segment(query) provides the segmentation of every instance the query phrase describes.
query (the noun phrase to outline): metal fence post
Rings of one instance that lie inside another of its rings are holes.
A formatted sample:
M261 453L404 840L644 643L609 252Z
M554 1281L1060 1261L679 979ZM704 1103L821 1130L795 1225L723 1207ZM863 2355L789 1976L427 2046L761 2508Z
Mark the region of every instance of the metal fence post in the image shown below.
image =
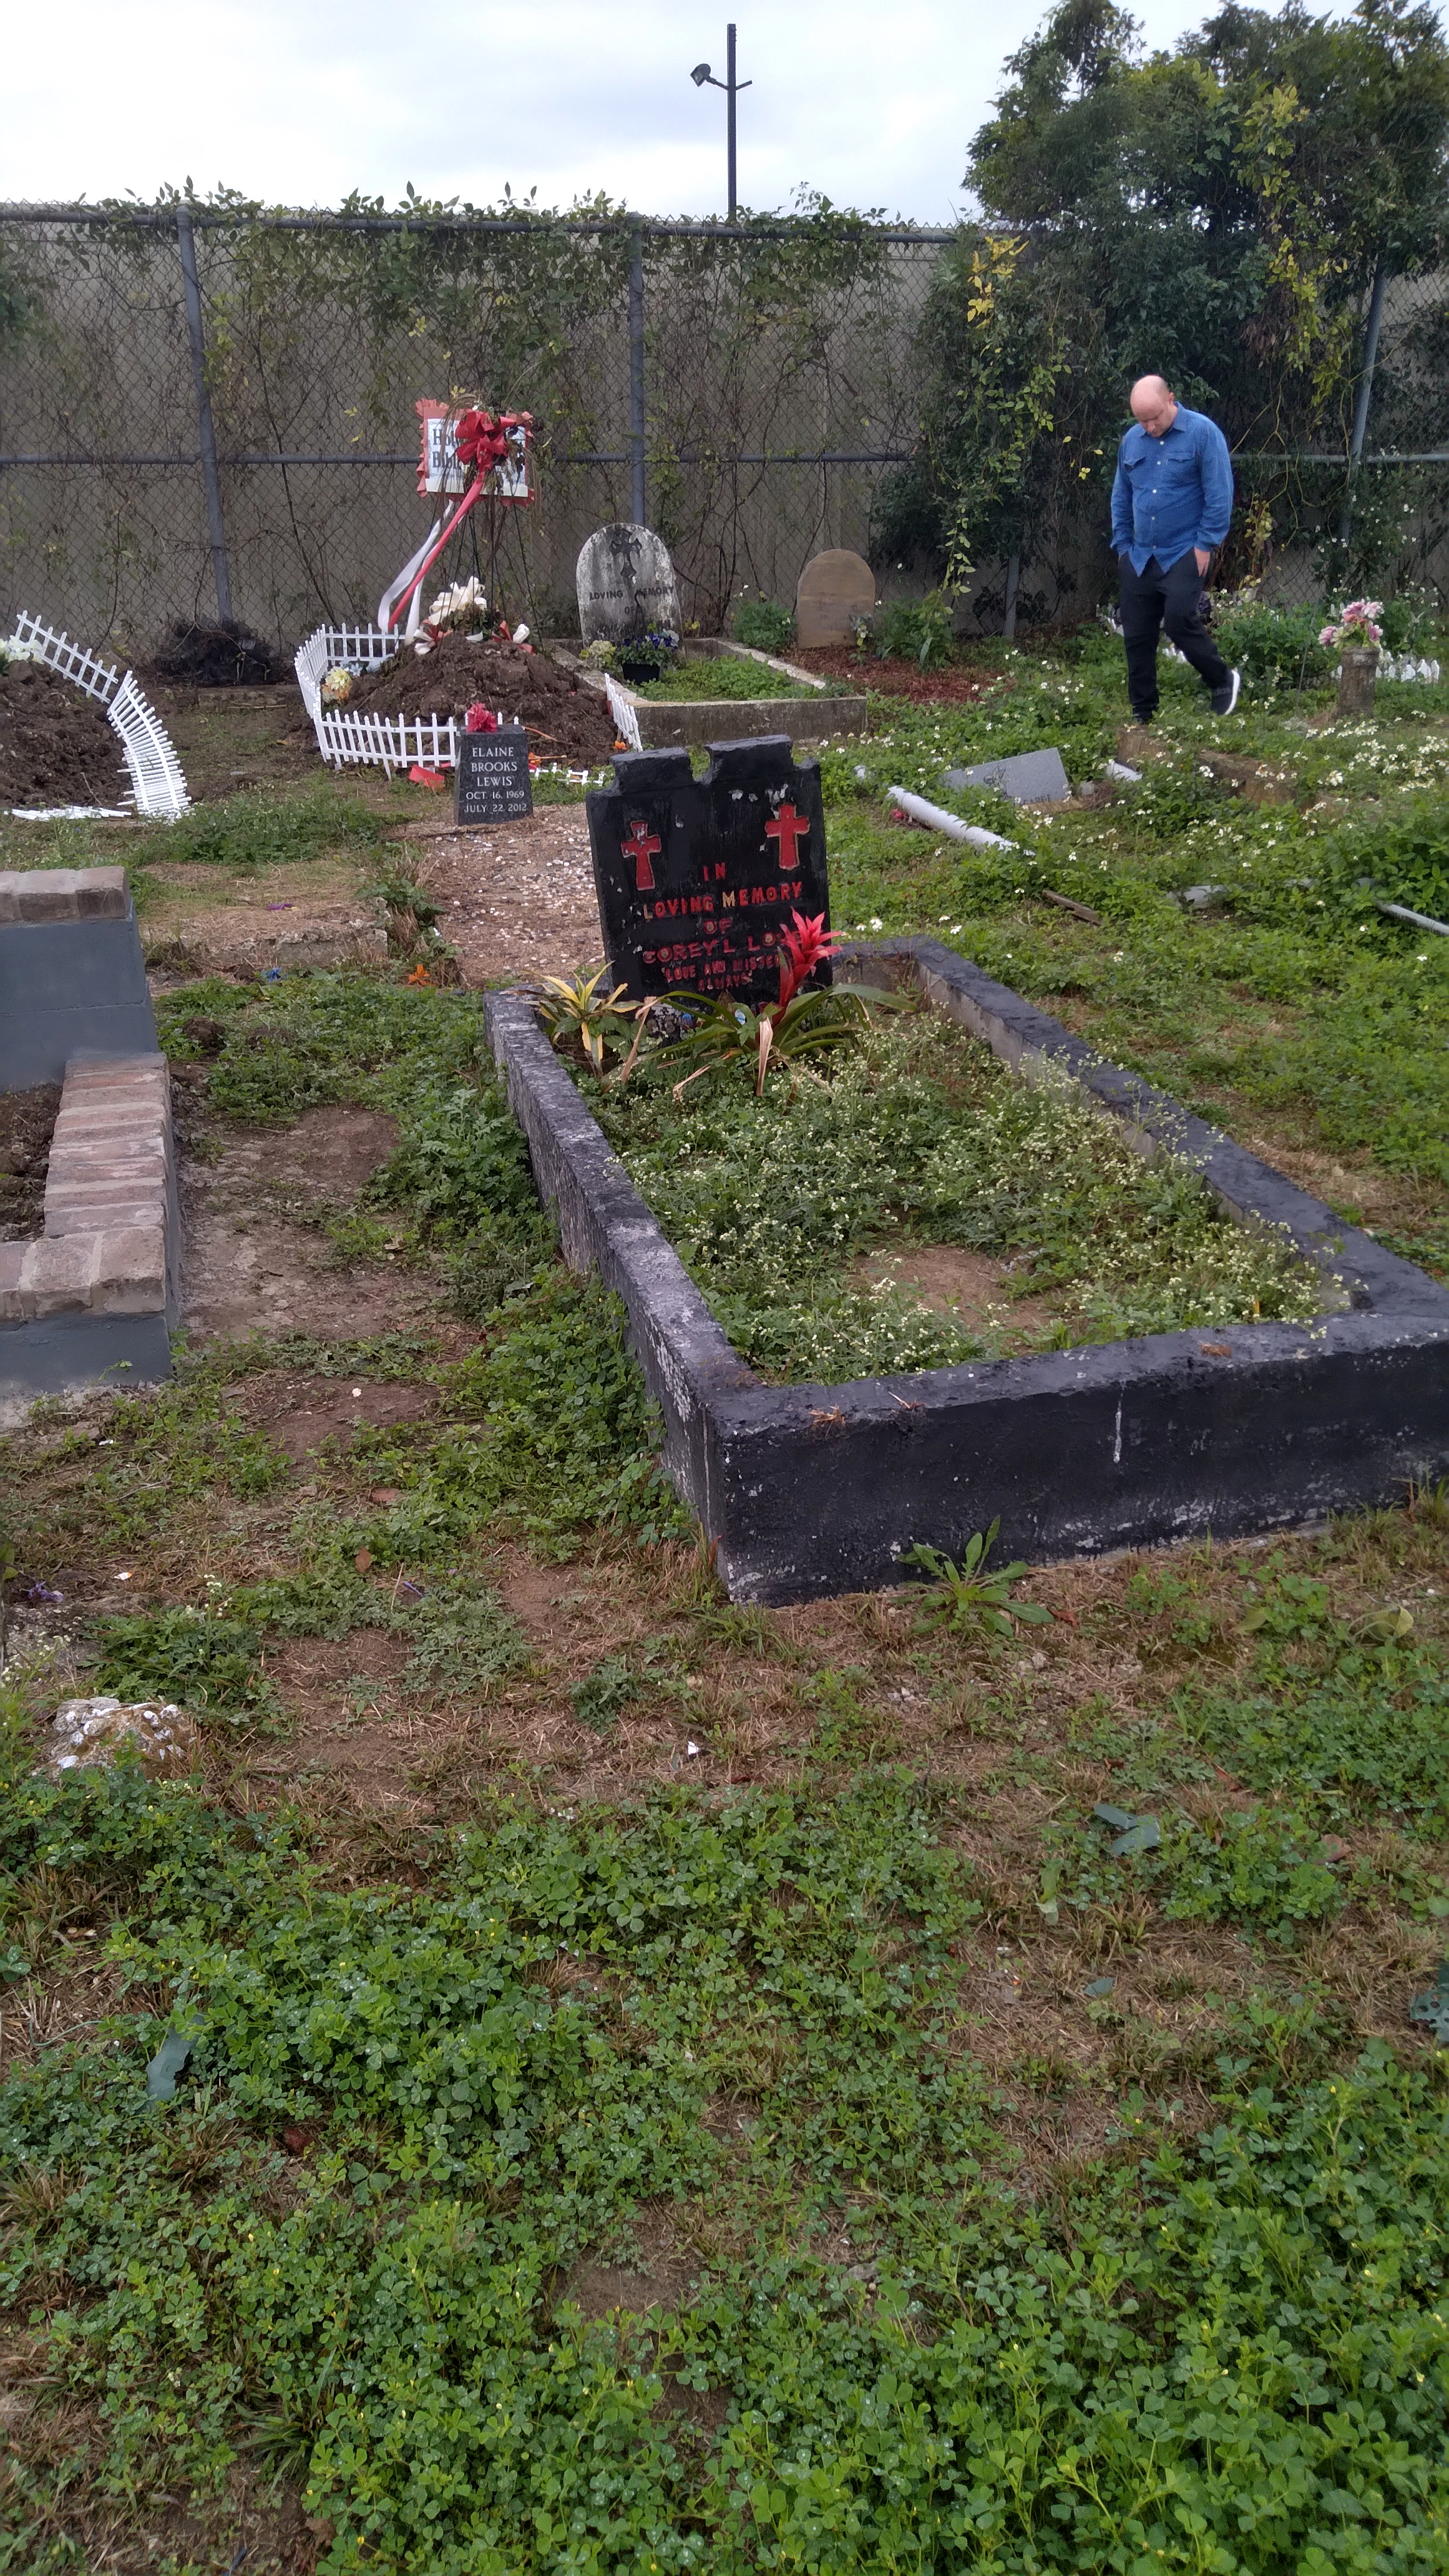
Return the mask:
M196 405L202 474L206 503L217 610L223 624L231 624L233 611L213 419L205 375L205 348L193 225L189 207L179 206L175 218L182 275Z
M632 490L631 503L634 524L646 524L645 451L644 312L643 230L636 228L632 234L629 276L630 445Z
M1370 403L1387 283L1387 265L1381 258L1375 270L1366 328L1362 372L1357 394L1351 433L1348 485L1338 531L1340 542L1346 544L1350 536L1355 488L1365 444Z

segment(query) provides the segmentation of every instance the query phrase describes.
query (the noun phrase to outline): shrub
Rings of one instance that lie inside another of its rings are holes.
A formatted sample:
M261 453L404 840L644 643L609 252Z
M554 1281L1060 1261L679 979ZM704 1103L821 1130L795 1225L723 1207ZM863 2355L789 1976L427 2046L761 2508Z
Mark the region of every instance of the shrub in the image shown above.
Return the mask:
M774 599L745 599L736 606L733 619L733 631L736 640L754 649L776 654L783 652L793 639L794 623L791 612Z

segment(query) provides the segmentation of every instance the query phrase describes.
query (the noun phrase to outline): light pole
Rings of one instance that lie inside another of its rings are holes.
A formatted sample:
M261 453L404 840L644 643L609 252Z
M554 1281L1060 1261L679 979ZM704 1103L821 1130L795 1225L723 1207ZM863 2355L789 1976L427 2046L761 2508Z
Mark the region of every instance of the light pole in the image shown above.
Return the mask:
M734 224L737 212L737 152L736 101L739 90L752 85L751 81L739 82L736 77L736 25L731 21L727 27L727 77L722 83L715 77L708 62L698 64L692 69L690 77L696 86L712 85L725 91L727 99L728 223Z

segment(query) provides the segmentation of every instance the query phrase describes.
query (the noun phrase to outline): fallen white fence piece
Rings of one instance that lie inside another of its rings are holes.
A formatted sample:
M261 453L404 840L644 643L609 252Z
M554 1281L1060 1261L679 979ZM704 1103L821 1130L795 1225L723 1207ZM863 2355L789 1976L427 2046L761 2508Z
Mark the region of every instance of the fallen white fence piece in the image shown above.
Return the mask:
M1013 850L1019 845L982 827L969 825L950 812L898 786L891 785L886 790L887 796L914 821L974 847Z
M130 778L135 813L149 818L173 821L190 809L190 799L179 759L160 719L141 690L133 672L122 674L90 651L21 610L6 649L18 658L41 661L103 705L109 723L118 735ZM67 818L126 819L127 807L66 809Z

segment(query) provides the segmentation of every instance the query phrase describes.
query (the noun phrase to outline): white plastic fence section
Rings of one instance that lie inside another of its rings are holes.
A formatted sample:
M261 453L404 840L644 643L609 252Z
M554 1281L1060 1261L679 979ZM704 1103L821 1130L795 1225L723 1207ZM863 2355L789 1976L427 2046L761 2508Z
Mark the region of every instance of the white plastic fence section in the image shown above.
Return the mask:
M100 703L119 739L132 785L134 809L141 815L172 821L189 810L191 802L177 754L160 720L130 670L123 677L116 668L22 610L9 643L50 667ZM126 812L123 808L76 809L116 816Z
M460 727L453 718L389 718L379 714L352 712L343 707L322 709L313 720L323 756L339 766L348 763L371 763L384 766L388 773L417 764L437 770L456 765Z
M121 674L116 666L105 663L98 656L37 620L28 611L20 610L9 644L32 658L39 659L106 706L120 685Z
M323 709L320 684L328 671L339 666L357 672L375 669L398 652L399 639L372 625L343 626L317 628L300 646L293 660L298 684L323 757L335 761L379 758L379 753L340 749L324 735L323 725L336 711Z
M133 673L128 670L106 710L108 719L120 738L139 814L172 821L188 811L191 802L177 754L156 712L143 695Z
M637 713L609 673L605 671L604 675L606 694L617 733L635 752L643 749Z

